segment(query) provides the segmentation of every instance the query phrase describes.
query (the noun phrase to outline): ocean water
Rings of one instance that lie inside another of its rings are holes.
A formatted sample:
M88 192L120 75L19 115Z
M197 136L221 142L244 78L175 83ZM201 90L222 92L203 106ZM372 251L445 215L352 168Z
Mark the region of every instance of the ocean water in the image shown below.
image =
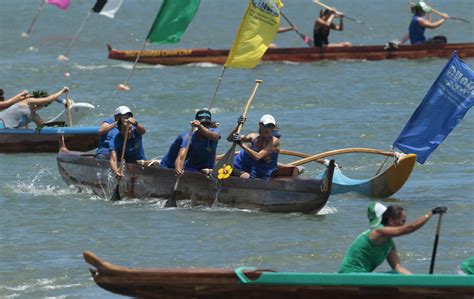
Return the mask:
M193 208L163 209L164 200L141 201L130 199L115 203L87 192L79 193L60 179L54 154L0 154L0 298L58 298L117 297L94 285L81 252L88 250L113 263L133 267L227 267L250 266L286 271L335 272L351 240L368 227L366 210L372 199L353 194L332 196L324 209L317 214L272 214L243 210L216 208ZM74 101L92 103L97 108L80 123L84 125L97 125L119 105L128 105L148 131L144 138L147 158L163 156L178 133L187 129L197 109L208 106L221 71L220 65L204 64L174 67L139 65L130 82L131 91L125 93L115 92L114 87L125 80L132 64L107 59L106 42L119 49L139 49L162 1L126 0L114 20L98 15L92 15L70 54L68 63L56 62L56 57L64 52L92 4L88 1L73 0L69 10L63 11L46 5L28 39L19 35L28 28L39 1L27 0L3 0L0 12L0 86L8 97L22 90L46 89L51 92L69 85ZM283 148L312 154L345 147L369 147L387 151L446 63L447 59L423 59L414 61L324 61L305 64L291 63L266 63L249 70L230 69L226 71L212 111L224 135L231 130L253 88L255 78L264 80L250 109L243 133L255 131L260 115L272 113L281 127ZM473 255L474 241L474 161L473 115L471 110L459 125L423 165L417 164L407 184L392 197L381 201L386 205L397 204L407 208L409 222L439 205L447 205L450 211L443 217L435 273L455 273L458 263ZM366 21L366 26L345 21L345 32L331 32L330 40L337 42L346 40L356 44L381 44L404 35L411 15L406 1L351 0L329 2L351 16ZM191 47L230 48L247 1L203 0L195 18L179 44L162 46L166 48ZM428 273L438 217L434 217L417 232L395 239L403 265L416 273ZM367 178L374 174L384 157L379 156L352 154L336 158L345 173L353 178ZM309 1L285 1L284 12L301 31L309 35L318 8ZM449 20L438 29L428 32L428 36L443 34L452 42L473 42L473 25ZM474 22L472 0L438 1L434 7L453 16L465 17ZM288 32L277 36L275 42L282 47L305 45L295 33ZM55 116L62 108L57 104L40 111L44 118ZM323 170L319 166L307 165L305 176L311 177ZM217 152L224 153L231 144L221 141ZM377 271L386 271L390 267L385 263ZM474 67L474 59L466 59L467 63ZM158 49L159 45L149 45L148 49ZM287 162L296 158L282 157Z

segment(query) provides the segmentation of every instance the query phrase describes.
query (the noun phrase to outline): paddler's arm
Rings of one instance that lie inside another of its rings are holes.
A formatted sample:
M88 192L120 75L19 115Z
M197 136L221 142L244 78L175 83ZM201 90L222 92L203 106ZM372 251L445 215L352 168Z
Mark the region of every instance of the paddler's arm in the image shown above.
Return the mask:
M118 170L117 161L117 155L115 150L111 150L113 151L110 151L110 159L109 157L110 166L113 172L116 177L120 177L121 175Z
M265 158L273 153L275 149L279 148L279 142L278 138L274 137L272 137L272 141L267 144L263 149L258 152L255 151L248 146L244 143L240 142L241 143L238 143L253 160L258 161L264 158Z
M422 27L427 28L434 29L442 25L449 17L448 15L443 13L442 16L442 18L435 22L432 22L423 18L418 18L418 22Z
M98 133L100 135L102 135L108 132L112 129L117 126L117 121L114 122L110 124L106 122L103 122L99 128Z
M0 110L6 109L7 108L23 100L27 98L28 92L25 90L23 91L9 99L8 100L0 101Z
M339 24L337 25L336 26L333 22L331 25L331 29L338 31L343 31L344 27L343 21L344 15L345 14L340 13L339 15L338 13L339 19Z
M380 238L386 239L392 237L396 237L408 234L413 232L417 230L423 226L433 215L432 211L429 212L415 220L410 223L400 226L386 226L379 228L375 229L370 233L369 238L372 240L382 239Z
M34 107L45 104L48 104L56 100L61 95L69 91L69 88L67 87L63 87L63 88L55 93L44 98L30 98L28 99L28 103L31 107L35 108Z
M184 164L185 156L186 146L183 147L181 147L178 153L177 157L175 161L175 172L177 176L180 176L184 174L183 168L184 170Z
M335 17L335 15L333 12L327 20L325 20L322 18L318 18L316 22L318 22L316 23L322 26L331 27L331 25Z
M203 136L212 140L217 141L220 139L220 135L218 132L212 131L201 124L200 121L196 120L194 120L191 122L191 126L195 127Z
M144 135L146 132L146 130L144 126L140 124L132 117L126 120L127 121L131 124L136 127L136 132L140 135Z
M401 274L412 274L410 271L401 265L399 256L395 246L394 246L391 251L387 257L387 261L393 270L394 270Z

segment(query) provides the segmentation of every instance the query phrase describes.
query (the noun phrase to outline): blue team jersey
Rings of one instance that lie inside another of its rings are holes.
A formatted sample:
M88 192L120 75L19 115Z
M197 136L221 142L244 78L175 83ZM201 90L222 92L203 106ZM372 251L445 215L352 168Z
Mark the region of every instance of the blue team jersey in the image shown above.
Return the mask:
M124 157L126 162L130 163L134 163L138 160L146 160L143 146L142 135L138 134L135 127L132 127L132 137L127 140L126 148ZM111 151L115 150L117 155L117 159L119 160L121 156L122 152L123 142L123 138L120 134L116 134L114 138L109 143L109 150Z
M184 132L179 135L171 145L167 153L162 159L160 163L160 167L174 169L175 167L175 161L181 148L185 148L189 137L189 132Z
M218 141L212 140L208 138L200 138L198 132L195 132L192 136L190 145L189 149L184 165L185 170L195 171L199 171L205 168L212 168L214 167L216 151L217 147ZM220 135L219 129L214 128L209 128L210 131L219 133L219 137ZM187 144L186 140L183 144Z
M99 137L99 141L97 150L96 151L96 156L100 154L105 155L103 156L108 157L110 152L109 150L109 146L110 140L114 139L115 135L119 133L118 129L115 127L103 134ZM111 123L115 122L113 118L108 118L103 121L103 123L113 124Z
M409 32L410 40L411 44L418 44L423 43L427 40L424 34L425 28L420 25L418 21L419 16L413 16L409 26Z

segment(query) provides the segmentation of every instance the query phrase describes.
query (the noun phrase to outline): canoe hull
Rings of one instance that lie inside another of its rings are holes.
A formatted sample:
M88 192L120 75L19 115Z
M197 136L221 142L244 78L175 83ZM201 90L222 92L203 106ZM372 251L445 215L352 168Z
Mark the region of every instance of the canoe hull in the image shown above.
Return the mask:
M324 180L306 179L276 179L268 180L229 178L218 183L202 174L194 172L186 172L181 179L176 195L177 200L190 199L193 206L212 206L217 201L219 205L237 208L286 213L298 212L309 213L319 211L327 202L331 189L332 171ZM116 185L116 181L111 172L108 161L95 159L90 155L84 155L78 152L60 151L57 157L58 169L64 181L79 188L90 188L95 193L108 199ZM120 184L120 191L123 196L142 199L157 198L165 199L169 197L176 178L173 170L156 167L147 167L127 163L124 177Z
M269 48L262 58L263 61L284 62L282 61L303 62L310 62L324 60L370 60L403 59L442 58L449 58L454 51L457 51L459 57L462 58L474 57L474 43L459 43L455 44L438 44L430 45L426 44L418 45L401 45L395 49L385 49L384 45L320 48ZM195 63L204 63L225 64L229 50L215 50L207 48L196 48L194 49L174 49L146 50L142 52L138 62L147 64L174 65L181 65ZM116 50L109 46L108 58L111 59L134 62L139 51L129 50Z
M79 127L77 128L43 128L39 133L32 129L0 129L0 153L28 153L51 152L58 152L61 136L64 136L65 144L71 149L79 151L88 151L97 148L99 138L98 131L98 127Z
M440 275L409 275L365 274L306 273L272 272L261 270L205 269L190 269L128 268L111 264L102 260L90 252L84 252L84 259L95 269L90 269L94 281L101 287L113 293L140 298L241 298L378 298L390 299L395 298L412 299L433 298L442 299L471 298L474 294L474 276Z

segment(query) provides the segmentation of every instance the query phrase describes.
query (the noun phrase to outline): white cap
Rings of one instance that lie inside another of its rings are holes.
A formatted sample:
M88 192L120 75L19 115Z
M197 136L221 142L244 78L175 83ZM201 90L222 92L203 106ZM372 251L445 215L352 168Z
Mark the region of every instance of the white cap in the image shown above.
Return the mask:
M374 202L369 205L367 212L367 215L369 219L370 225L372 227L376 226L381 223L383 213L386 211L387 207L382 204L378 202Z
M120 115L124 115L128 113L130 113L133 117L133 114L130 109L129 107L125 106L120 106L115 109L114 116Z
M265 114L267 115L263 115L260 120L260 123L264 124L262 125L272 124L276 126L276 124L275 120L273 116L269 114Z

